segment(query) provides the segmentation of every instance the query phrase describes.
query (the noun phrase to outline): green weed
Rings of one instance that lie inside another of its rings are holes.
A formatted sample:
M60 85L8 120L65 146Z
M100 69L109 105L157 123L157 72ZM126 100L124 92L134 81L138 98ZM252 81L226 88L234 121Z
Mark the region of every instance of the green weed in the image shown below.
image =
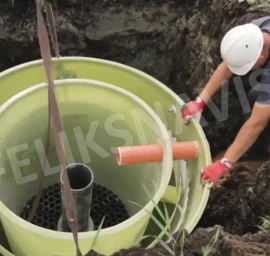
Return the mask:
M264 218L262 218L261 217L262 221L261 225L256 226L261 230L259 231L261 231L265 233L269 233L270 231L270 217L268 216Z

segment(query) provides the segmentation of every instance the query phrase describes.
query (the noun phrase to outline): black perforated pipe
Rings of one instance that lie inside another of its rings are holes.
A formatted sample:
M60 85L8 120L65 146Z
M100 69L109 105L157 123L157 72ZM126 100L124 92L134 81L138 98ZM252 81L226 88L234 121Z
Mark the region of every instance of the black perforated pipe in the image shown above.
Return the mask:
M97 230L104 216L106 217L103 224L103 228L111 227L120 223L128 219L129 217L128 213L124 205L116 194L102 185L94 183L93 188L92 202L91 209L91 217L94 223L94 229ZM37 212L32 221L32 223L38 226L48 229L56 231L58 221L62 213L61 202L61 190L58 182L43 189L41 199L38 206ZM29 215L30 209L32 208L33 202L35 196L33 196L26 204L22 211L20 215L23 219L27 219ZM43 210L47 204L50 207L49 212L45 213ZM105 191L102 194L101 191ZM48 222L44 221L48 219Z

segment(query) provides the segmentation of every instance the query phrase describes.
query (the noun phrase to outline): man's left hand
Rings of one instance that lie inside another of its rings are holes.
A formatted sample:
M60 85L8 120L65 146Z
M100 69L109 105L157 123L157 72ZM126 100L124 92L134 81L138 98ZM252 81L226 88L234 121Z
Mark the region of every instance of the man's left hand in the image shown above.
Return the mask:
M202 170L202 175L201 179L202 183L206 183L207 181L211 181L213 184L217 182L221 176L228 172L232 165L228 159L224 158L220 159L222 160L217 160L217 161L211 164Z

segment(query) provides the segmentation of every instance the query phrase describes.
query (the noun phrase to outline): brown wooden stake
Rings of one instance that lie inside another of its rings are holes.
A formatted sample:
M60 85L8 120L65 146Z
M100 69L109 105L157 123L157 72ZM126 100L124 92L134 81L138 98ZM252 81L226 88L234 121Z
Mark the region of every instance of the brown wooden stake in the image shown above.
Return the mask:
M44 3L44 1L40 1L40 4L45 6L46 11L49 25L50 33L53 44L54 50L55 53L58 58L60 57L59 50L57 35L55 25L53 13L51 6L52 5L48 3ZM32 221L35 215L41 196L44 183L44 171L41 171L41 176L39 185L36 197L35 197L31 210L27 219L28 223ZM51 118L51 110L49 102L49 90L48 93L48 104L49 108L48 115L48 129L46 141L45 152L44 161L42 166L42 170L45 170L46 166L45 164L46 164L45 160L48 158L48 154L50 145L50 138Z
M48 101L49 117L48 134L46 144L46 158L49 149L50 141L49 143L50 133L50 118L52 118L52 123L56 144L56 149L59 161L63 169L63 194L64 200L66 207L66 213L74 239L76 247L77 256L82 256L79 248L78 241L78 231L76 213L73 197L66 169L66 160L63 148L59 137L62 130L60 116L58 107L54 91L54 82L52 72L51 58L51 54L47 31L41 10L42 5L40 4L39 0L36 0L37 17L38 33L38 38L42 57L48 81ZM44 172L42 172L42 181L39 187L39 193L36 197L35 203L33 206L31 217L32 217L38 204L43 185L44 176ZM47 6L48 10L52 7ZM43 168L45 168L44 165L43 163Z
M51 5L50 3L45 3L45 7L48 21L50 33L51 39L53 43L54 51L57 58L61 57L60 56L59 51L58 40L55 25L55 21Z

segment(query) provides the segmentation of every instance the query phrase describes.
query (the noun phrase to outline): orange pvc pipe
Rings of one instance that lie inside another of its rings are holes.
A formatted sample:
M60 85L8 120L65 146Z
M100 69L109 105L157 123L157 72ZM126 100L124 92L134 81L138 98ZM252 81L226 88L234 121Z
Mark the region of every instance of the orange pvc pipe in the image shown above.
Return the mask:
M136 164L141 163L158 162L162 162L163 158L163 146L160 144L153 144L149 145L127 146L122 147L118 147L117 157L117 161L118 165ZM172 143L173 160L189 159L193 159L198 157L199 153L199 145L197 141L189 141L185 142L180 142Z

